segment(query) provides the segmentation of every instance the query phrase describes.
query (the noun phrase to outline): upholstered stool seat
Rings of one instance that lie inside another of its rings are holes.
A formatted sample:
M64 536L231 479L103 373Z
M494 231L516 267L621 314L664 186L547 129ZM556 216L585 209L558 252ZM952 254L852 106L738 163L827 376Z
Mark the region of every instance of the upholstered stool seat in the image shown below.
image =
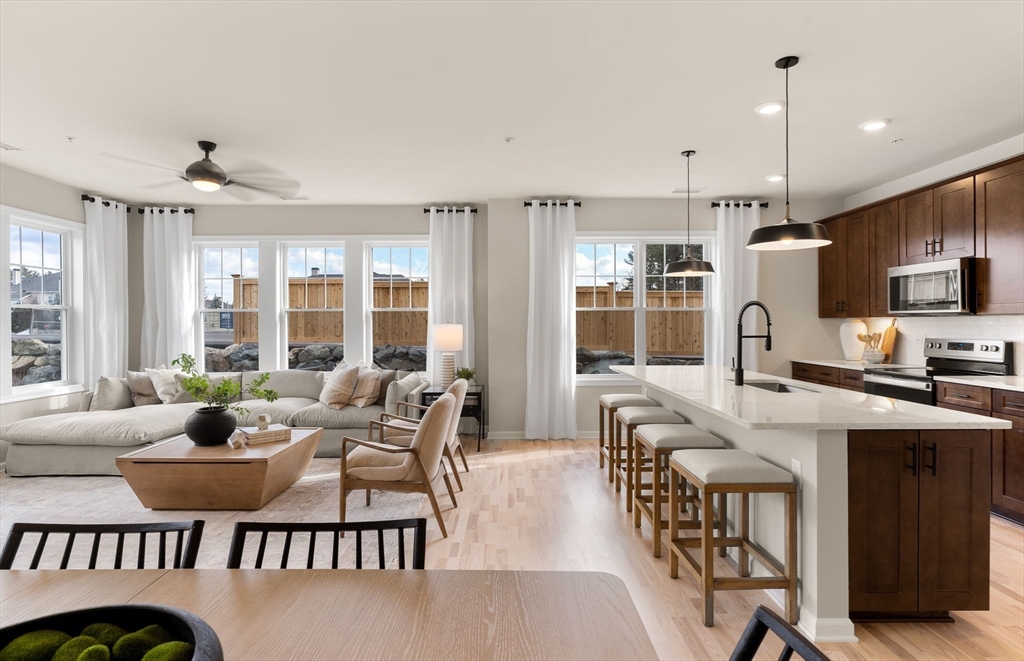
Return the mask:
M668 502L667 485L661 474L667 469L668 456L675 450L697 448L725 448L724 441L713 434L691 424L646 424L637 428L634 433L634 447L635 453L633 487L633 514L635 527L641 527L641 514L652 524L653 555L659 558L661 554L661 530L669 526L662 514L662 506ZM642 481L645 473L651 473L651 481L648 485ZM669 516L679 516L679 511L670 511ZM683 503L688 500L684 484ZM650 465L646 460L650 456Z
M604 469L606 457L609 465L608 474L609 483L613 482L614 476L612 441L614 437L611 432L613 423L613 417L618 408L627 406L634 407L652 407L657 406L656 402L640 394L604 394L599 399L599 467ZM609 436L607 443L605 439L606 419L606 413Z
M797 487L790 473L742 450L730 449L686 449L674 451L669 461L669 511L678 511L678 488L680 480L688 481L696 491L691 499L700 510L700 537L680 537L678 519L674 515L669 519L670 577L677 578L679 558L701 583L705 626L714 626L714 589L783 589L786 594L786 618L792 625L797 623ZM753 493L779 493L785 496L785 556L782 565L749 539L749 496ZM739 577L714 578L714 550L717 546L723 553L729 548L738 548ZM740 506L737 537L727 537L726 494L739 494ZM771 573L770 577L750 577L750 561L751 555ZM711 498L719 493L718 538L714 536L715 524ZM691 548L700 549L700 562L689 552Z
M614 416L613 458L612 467L614 472L616 492L620 491L624 481L626 488L626 511L632 511L633 476L634 466L633 436L636 428L642 425L655 424L683 424L687 422L685 418L669 410L659 406L649 407L634 407L619 407ZM625 442L622 433L625 426Z

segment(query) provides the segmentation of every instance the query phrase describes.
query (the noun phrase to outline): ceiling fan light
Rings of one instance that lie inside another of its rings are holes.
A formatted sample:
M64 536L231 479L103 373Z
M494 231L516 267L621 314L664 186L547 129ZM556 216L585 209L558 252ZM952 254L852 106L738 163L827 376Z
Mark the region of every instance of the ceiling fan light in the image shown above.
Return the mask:
M190 181L194 187L200 191L209 192L217 191L221 188L221 184L216 180L197 178L195 178Z
M211 192L216 191L226 184L228 178L224 170L207 156L204 158L189 165L185 172L186 179L197 189L206 192Z

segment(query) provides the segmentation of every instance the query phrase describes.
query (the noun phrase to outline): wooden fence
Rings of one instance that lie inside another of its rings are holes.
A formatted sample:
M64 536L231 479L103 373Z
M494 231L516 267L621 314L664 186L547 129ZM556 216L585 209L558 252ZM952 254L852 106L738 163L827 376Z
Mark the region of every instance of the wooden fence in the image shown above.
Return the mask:
M646 344L648 356L699 356L704 354L704 312L691 309L702 307L704 301L703 292L655 291L646 293ZM630 310L595 310L577 309L577 345L595 351L619 351L630 353L635 352L634 312ZM634 300L634 291L615 291L613 285L602 287L577 287L577 308L600 307L611 307L613 299L615 307L632 307Z

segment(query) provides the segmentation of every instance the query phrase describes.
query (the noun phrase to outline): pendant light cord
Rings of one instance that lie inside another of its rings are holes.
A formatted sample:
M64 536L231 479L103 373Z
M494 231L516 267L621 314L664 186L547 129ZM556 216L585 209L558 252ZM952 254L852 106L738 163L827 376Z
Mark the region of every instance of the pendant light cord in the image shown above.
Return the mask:
M788 88L789 66L785 70L785 145L786 192L786 216L789 216L790 195L789 182L789 86Z
M686 160L687 164L687 244L686 253L689 257L690 251L690 214L691 198L690 175L690 156L688 155Z

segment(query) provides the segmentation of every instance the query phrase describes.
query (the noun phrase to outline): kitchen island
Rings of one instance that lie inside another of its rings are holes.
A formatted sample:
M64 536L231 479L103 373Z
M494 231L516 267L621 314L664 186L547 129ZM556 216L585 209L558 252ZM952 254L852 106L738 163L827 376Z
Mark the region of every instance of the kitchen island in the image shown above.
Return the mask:
M652 400L723 438L729 447L742 449L796 474L800 487L798 519L800 627L816 642L856 642L851 611L864 618L947 619L949 609L988 609L988 498L991 444L989 430L1011 427L1006 421L746 371L744 386L735 386L729 368L696 366L614 366L615 371L638 380ZM751 502L751 538L778 559L783 554L783 498L767 495ZM765 382L790 386L790 393L764 390Z

